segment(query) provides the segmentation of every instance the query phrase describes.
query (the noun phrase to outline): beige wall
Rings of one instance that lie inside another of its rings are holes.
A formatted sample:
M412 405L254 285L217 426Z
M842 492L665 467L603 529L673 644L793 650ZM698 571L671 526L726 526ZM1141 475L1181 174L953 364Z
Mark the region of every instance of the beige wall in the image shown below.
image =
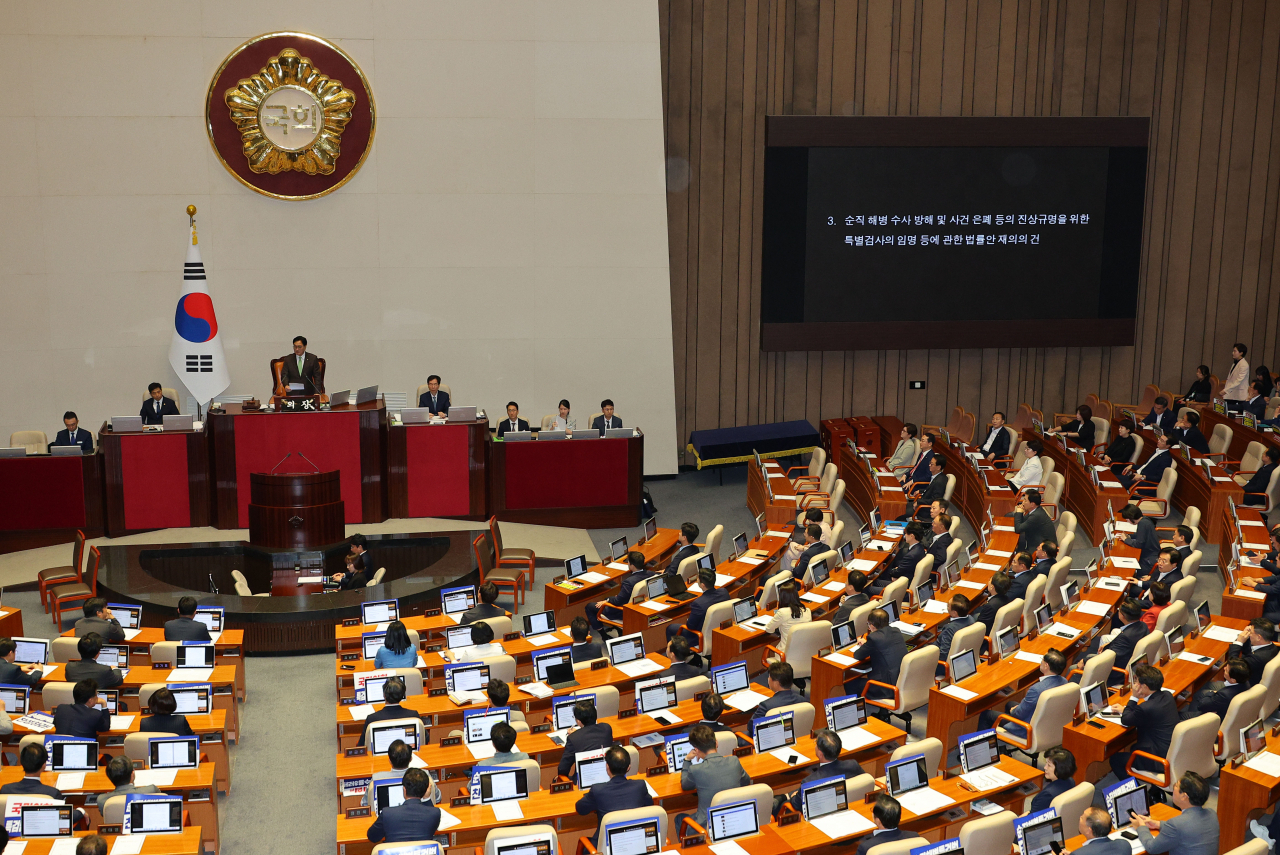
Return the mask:
M197 204L200 242L231 370L230 394L269 394L267 359L288 352L291 336L304 333L327 363L330 390L380 383L383 390L412 392L432 372L443 375L458 403L485 406L496 416L510 397L535 421L567 396L582 420L610 396L624 421L647 430L646 473L674 472L676 455L658 16L654 0L404 0L313 0L307 3L156 0L0 3L0 78L7 82L4 131L0 136L0 400L0 443L18 428L58 429L63 409L74 408L94 431L106 416L136 412L149 380L178 385L167 359L186 237L185 205ZM229 51L253 35L292 28L334 40L363 67L378 103L376 141L362 171L342 189L317 201L287 203L260 196L239 185L216 160L203 129L203 106L211 76Z

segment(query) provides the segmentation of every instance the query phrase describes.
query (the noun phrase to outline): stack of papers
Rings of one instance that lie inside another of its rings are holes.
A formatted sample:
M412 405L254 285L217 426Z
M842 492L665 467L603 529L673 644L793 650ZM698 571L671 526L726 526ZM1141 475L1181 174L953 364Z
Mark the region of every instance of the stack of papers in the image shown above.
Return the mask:
M1038 654L1020 650L1015 653L1014 659L1039 664L1043 661L1043 654Z
M110 718L110 729L113 731L119 731L128 730L136 717L135 715L112 715ZM60 786L58 789L62 789Z
M492 741L487 740L472 742L463 742L476 761L487 759L491 757L496 753Z
M844 810L814 819L809 823L830 838L837 839L865 833L875 828L874 823L852 810Z
M652 660L646 659L642 659L626 663L616 666L618 670L630 677L638 677L648 673L662 670L662 666Z
M1226 628L1211 624L1202 634L1204 638L1227 643L1234 643L1240 634L1238 630Z
M526 639L527 642L535 647L541 647L560 642L553 632L531 637Z
M593 571L592 570L575 577L574 581L579 581L585 584L594 584L607 581L610 577ZM627 569L627 565L616 565L610 564L611 567Z
M740 711L749 711L753 709L766 699L766 696L749 689L744 689L729 696L724 699L729 706Z
M1012 526L998 524L993 526L993 531L1015 532L1015 528Z
M763 563L766 559L754 557L744 557L746 556L735 559L739 562L748 564L753 566L757 566Z
M716 587L722 587L734 581L735 577L730 575L716 573Z
M1261 600L1265 600L1266 595L1260 592L1243 588L1238 588L1233 592L1236 596Z
M461 820L444 809L440 807L440 818L438 828L439 831L443 831L460 824Z
M749 855L736 841L732 841L710 844L709 849L716 855Z
M1244 764L1247 767L1255 770L1272 777L1280 777L1280 756L1267 751L1263 751Z
M1137 527L1135 523L1124 521L1115 521L1114 526L1115 530L1124 533L1136 533Z
M955 800L929 787L924 787L898 796L898 800L902 808L914 814L919 815L935 812L956 803Z
M979 562L974 565L975 569L993 570L997 571L1001 569L1003 565L995 563L983 562Z
M876 539L871 541L868 545L868 548L880 551L889 551L893 549L895 545L893 542Z
M352 706L348 708L353 721L363 721L376 710L374 704L361 704Z
M167 682L200 683L209 681L213 672L213 668L176 668L168 672L166 679Z
M906 638L911 638L923 631L923 627L911 624L901 621L893 621L890 625L898 629Z
M987 550L986 555L996 557L1007 558L1012 556L1012 552L1008 551L994 550Z
M949 607L947 603L937 600L931 600L925 602L922 608L925 613L936 614L944 614L949 611Z
M985 589L985 584L980 583L968 580L961 580L956 583L956 587L980 590Z
M836 732L841 740L842 749L846 751L857 749L877 741L877 737L859 725Z
M872 570L880 564L879 560L860 559L856 558L850 561L847 565L850 569L865 572Z
M55 787L61 791L78 790L84 788L85 772L63 772L58 774Z
M787 532L770 530L767 530L764 536L768 537L772 537L789 538L790 536Z
M48 731L53 729L54 725L52 715L44 712L33 712L13 720L14 725L20 726L37 733Z
M948 685L939 691L966 702L978 696L978 693L955 685Z
M825 590L835 592L839 592L843 590L846 584L837 580L832 581L829 581L820 587L820 590Z
M960 775L962 780L979 790L984 791L1006 786L1017 781L1016 777L994 766Z
M1075 611L1090 615L1101 616L1108 614L1111 608L1104 602L1088 601L1082 601L1076 607Z
M1183 661L1187 661L1202 665L1211 663L1213 659L1207 656L1203 656L1185 651L1179 652L1175 658Z
M855 660L851 657L840 653L830 653L824 659L842 667L848 667L854 664Z
M518 687L521 691L540 699L544 699L554 694L554 690L544 682L538 681L522 685ZM487 696L482 692L477 692L481 697L477 700L482 700Z
M637 605L638 608L653 612L659 612L671 608L673 604L655 600L648 600Z
M134 785L141 786L149 784L162 788L172 786L178 770L170 768L171 769L156 769L136 770L134 774Z

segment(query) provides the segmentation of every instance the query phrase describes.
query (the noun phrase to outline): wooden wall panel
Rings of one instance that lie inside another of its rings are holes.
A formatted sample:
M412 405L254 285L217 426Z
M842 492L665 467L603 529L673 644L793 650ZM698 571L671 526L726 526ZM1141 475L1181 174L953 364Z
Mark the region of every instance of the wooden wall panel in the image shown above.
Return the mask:
M1280 199L1280 4L1216 0L658 0L661 27L677 418L681 446L693 429L870 413L892 413L914 422L944 423L957 403L985 417L1025 401L1048 413L1070 411L1090 392L1128 404L1148 382L1182 390L1200 361L1223 373L1234 341L1249 342L1251 363L1275 367L1280 325L1280 253L1276 250ZM854 351L760 352L760 253L765 115L1140 115L1152 118L1136 347L1017 349ZM907 380L927 380L925 391L907 391Z

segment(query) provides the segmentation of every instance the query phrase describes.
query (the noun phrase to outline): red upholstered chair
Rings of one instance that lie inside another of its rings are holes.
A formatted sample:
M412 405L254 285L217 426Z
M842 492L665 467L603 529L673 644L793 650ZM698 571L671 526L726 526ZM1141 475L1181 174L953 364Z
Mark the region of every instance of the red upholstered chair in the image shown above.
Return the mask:
M96 589L101 557L99 549L95 546L90 546L87 569L88 583L82 580L52 587L49 593L49 597L54 623L61 631L63 609L68 605L83 602L97 596Z
M283 367L289 355L271 359L269 364L271 373L273 394L272 401L273 405L279 399L287 396L287 389L283 379ZM326 365L326 359L317 357L317 367L319 386L321 390L325 389L324 380ZM320 398L322 403L328 403L328 395L321 391Z
M535 553L530 549L505 547L503 541L499 524L496 515L491 517L488 524L497 567L522 567L523 581L526 588L531 591L534 578L536 557Z
M51 586L67 584L82 581L84 550L86 538L83 531L77 530L73 550L73 565L53 567L38 572L39 591L42 605L48 614L49 609L47 596L48 590Z

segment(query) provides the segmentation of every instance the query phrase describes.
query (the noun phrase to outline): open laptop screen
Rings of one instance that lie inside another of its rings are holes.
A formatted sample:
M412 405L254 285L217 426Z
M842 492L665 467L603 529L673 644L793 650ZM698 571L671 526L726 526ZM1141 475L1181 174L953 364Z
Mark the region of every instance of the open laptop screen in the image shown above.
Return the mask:
M514 768L509 770L497 771L486 771L480 773L480 783L481 803L485 804L512 799L522 799L528 796L526 772L523 768Z
M163 768L199 768L199 737L157 737L149 740L149 766L154 769Z
M970 649L956 652L949 658L952 683L958 683L973 675L978 670L977 665L976 650Z
M675 676L667 676L645 681L640 681L635 684L635 695L638 712L643 713L656 712L677 706L675 685L676 681Z
M961 764L966 774L998 763L1000 759L998 749L998 741L995 729L989 729L969 734L961 737L959 743Z
M564 564L566 569L566 578L571 579L587 572L588 564L585 555L581 555L576 557L565 560Z
M827 718L832 730L839 732L851 727L862 725L866 722L865 700L859 696L846 696L842 698L829 699L825 701Z
M139 627L140 623L142 607L136 605L109 603L108 606L113 616L120 624L123 629L134 629Z
M907 758L887 764L885 768L887 780L891 795L896 797L901 794L917 789L928 786L928 774L924 755L914 755Z
M832 776L801 786L801 796L802 808L805 819L809 821L848 809L846 781L843 776Z
M643 635L639 633L630 634L606 641L608 654L611 664L615 666L645 658L645 652Z
M656 817L643 820L612 823L604 830L604 849L602 855L656 855L660 850L663 841L659 838L659 824Z
M720 806L708 809L708 831L712 841L717 842L755 834L759 831L756 801L752 801Z
M464 738L467 743L483 742L491 739L492 728L499 723L509 723L510 717L510 712L508 708L494 708L464 714Z
M474 585L441 590L442 612L447 615L460 614L474 607L476 603L476 589Z
M137 800L129 802L130 816L130 829L133 834L154 833L173 833L182 831L183 802L181 798L154 799Z
M754 599L747 597L735 601L733 605L734 623L740 623L756 616L756 605Z
M391 622L398 619L398 601L393 599L381 601L361 603L362 623L366 625L372 625Z
M523 615L523 632L526 637L554 631L556 627L554 611L548 610L542 612Z
M536 655L533 660L535 676L537 680L544 681L548 679L547 669L552 666L572 662L571 646L565 646L543 652Z
M725 695L745 689L750 685L749 667L747 663L740 661L713 668L710 675L715 691L721 695Z

